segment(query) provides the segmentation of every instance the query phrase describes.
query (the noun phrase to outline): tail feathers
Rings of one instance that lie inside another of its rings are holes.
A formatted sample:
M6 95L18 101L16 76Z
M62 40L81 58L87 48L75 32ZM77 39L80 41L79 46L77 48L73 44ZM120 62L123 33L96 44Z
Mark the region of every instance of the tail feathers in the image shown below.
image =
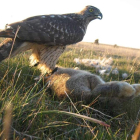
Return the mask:
M9 54L13 43L13 40L10 38L8 38L4 40L0 45L0 62L8 57Z
M7 38L1 43L0 44L0 62L5 59L8 58L11 51L11 55L10 57L12 57L17 54L14 53L19 49L17 48L21 48L19 47L24 43L22 42L16 41L15 40L14 45L13 44L13 39L9 38ZM11 50L12 48L12 53ZM12 46L13 45L13 49Z
M12 38L16 37L15 36L13 32L13 29L8 29L0 31L0 37Z

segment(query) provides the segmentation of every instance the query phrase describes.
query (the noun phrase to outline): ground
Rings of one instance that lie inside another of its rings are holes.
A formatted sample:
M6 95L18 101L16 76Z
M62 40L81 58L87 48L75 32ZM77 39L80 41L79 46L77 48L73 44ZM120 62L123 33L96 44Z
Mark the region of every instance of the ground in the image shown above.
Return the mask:
M5 109L11 102L12 110L12 120L10 124L10 138L16 140L25 138L28 139L54 139L58 140L62 139L67 140L85 140L94 139L111 140L113 139L118 140L122 139L130 138L134 132L135 128L138 123L140 117L139 110L140 103L139 102L140 98L130 101L129 103L122 107L121 111L116 108L115 110L110 110L113 108L106 104L99 103L97 99L93 100L90 104L86 105L79 101L73 104L69 99L61 100L57 99L55 93L51 93L46 84L44 80L39 81L37 82L33 79L41 73L34 67L33 68L29 67L29 62L27 58L30 52L27 52L9 60L3 61L0 65L0 94L0 130L2 131L3 127L3 123L5 116ZM83 65L78 65L73 62L74 58L102 58L105 56L109 58L110 56L114 59L113 68L117 67L119 70L119 75L112 75L101 77L106 81L120 80L121 81L123 80L121 74L125 72L129 74L128 78L124 80L131 84L136 83L140 83L140 50L120 47L119 46L115 47L114 46L101 44L97 45L93 43L78 43L78 44L69 46L60 58L57 64L64 67L68 67L73 68L78 66L80 69L89 71L93 73L97 73L95 69L91 67L87 67ZM95 123L72 116L61 113L60 111L72 112L77 114L78 112L82 115L101 120L110 125L110 127L106 127Z

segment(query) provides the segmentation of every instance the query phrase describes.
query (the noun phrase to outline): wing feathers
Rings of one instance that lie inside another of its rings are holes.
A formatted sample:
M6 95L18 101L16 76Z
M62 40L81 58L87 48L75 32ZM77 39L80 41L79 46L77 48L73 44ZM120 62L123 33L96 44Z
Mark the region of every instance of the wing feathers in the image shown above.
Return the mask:
M17 35L18 38L23 41L36 42L45 43L49 45L55 45L53 46L60 45L64 45L73 44L78 42L81 41L85 33L84 34L82 30L79 26L79 24L77 24L74 18L70 17L70 15L45 15L40 16L37 16L26 19L20 22L13 23L7 25L10 26L12 30L9 31L11 31L10 34L5 31L7 33L1 36L8 37L13 37L19 25L20 27L20 29ZM2 32L1 34L3 34Z

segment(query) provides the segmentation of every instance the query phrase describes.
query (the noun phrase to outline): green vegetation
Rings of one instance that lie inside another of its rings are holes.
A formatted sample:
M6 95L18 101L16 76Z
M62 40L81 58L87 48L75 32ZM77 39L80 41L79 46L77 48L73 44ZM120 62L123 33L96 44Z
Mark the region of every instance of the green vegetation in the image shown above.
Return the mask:
M48 89L47 84L44 79L37 81L33 79L41 73L34 67L33 68L29 67L28 57L30 52L25 53L17 56L9 60L6 60L0 63L0 127L0 135L2 135L3 128L5 116L5 108L11 104L12 110L12 120L10 124L10 139L16 140L25 138L30 140L30 139L53 140L88 140L92 139L101 140L124 140L128 137L129 140L134 132L134 131L140 117L139 110L140 103L139 100L140 98L127 102L128 103L121 107L121 111L119 108L114 110L107 104L98 103L97 99L93 99L93 102L89 105L84 106L82 102L77 102L73 104L69 99L58 100L54 93L53 93ZM117 76L111 75L102 77L105 81L122 80L121 74L125 72L129 73L129 77L126 81L130 83L140 83L140 50L134 50L126 48L115 48L111 46L102 44L98 45L90 43L80 43L72 46L69 46L65 52L61 56L57 64L64 67L69 67L73 68L77 66L81 69L96 73L95 68L89 67L82 65L78 65L73 62L74 58L103 58L104 56L108 57L112 57L114 61L113 68L118 67L120 74ZM76 116L65 113L63 111L74 113L78 114L78 112L82 115L97 119L105 122L112 126L109 128L102 126L93 122L82 119ZM110 117L105 115L106 114L113 117ZM105 113L103 115L101 112Z

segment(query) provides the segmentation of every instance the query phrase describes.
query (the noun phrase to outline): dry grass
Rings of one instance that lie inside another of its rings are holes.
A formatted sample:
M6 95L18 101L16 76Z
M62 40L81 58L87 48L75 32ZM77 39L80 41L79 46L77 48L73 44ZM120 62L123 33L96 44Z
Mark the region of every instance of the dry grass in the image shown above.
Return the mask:
M77 43L76 45L73 45L78 48L78 47L82 48L86 50L92 50L96 52L97 53L108 56L109 55L116 56L120 56L128 58L131 58L129 59L140 56L140 49L136 49L123 47L120 46L114 47L114 45L101 44L97 45L98 44L83 42L79 42L81 43Z
M38 70L34 68L29 67L28 57L30 52L27 52L9 60L9 69L7 70L8 60L0 63L0 118L0 130L2 133L4 122L5 107L9 101L13 107L12 118L12 122L10 125L11 128L10 139L16 140L21 139L31 139L52 140L54 139L59 140L63 139L65 140L69 139L70 140L74 139L79 140L88 140L93 139L100 140L123 140L131 137L134 132L135 127L131 128L132 124L137 125L140 117L138 113L140 104L139 101L140 98L129 102L126 106L123 106L124 110L121 114L115 110L110 110L113 108L106 105L102 105L97 102L97 99L93 100L93 102L85 107L82 102L77 102L73 103L70 101L65 99L60 101L56 98L54 93L49 90L46 83L42 80L35 82L34 78L40 74ZM90 43L79 43L72 46L68 46L67 49L59 59L58 64L65 67L74 67L78 65L73 62L75 57L84 58L103 58L104 56L109 57L111 56L114 60L113 67L118 67L120 70L120 75L116 76L111 75L111 74L107 77L102 77L107 81L118 80L122 80L120 76L122 72L128 72L130 75L129 79L126 80L131 83L139 82L140 76L139 70L140 66L139 67L140 60L139 56L140 51L135 49L131 49L119 47L115 48L110 45L105 45L103 44L97 45ZM92 123L86 120L86 122L79 118L73 115L73 113L78 115L85 116L98 119L112 126L108 128ZM86 70L95 73L96 71L94 68L81 65L79 65L80 69ZM118 116L113 116L114 111L118 113ZM76 113L79 112L80 114Z

